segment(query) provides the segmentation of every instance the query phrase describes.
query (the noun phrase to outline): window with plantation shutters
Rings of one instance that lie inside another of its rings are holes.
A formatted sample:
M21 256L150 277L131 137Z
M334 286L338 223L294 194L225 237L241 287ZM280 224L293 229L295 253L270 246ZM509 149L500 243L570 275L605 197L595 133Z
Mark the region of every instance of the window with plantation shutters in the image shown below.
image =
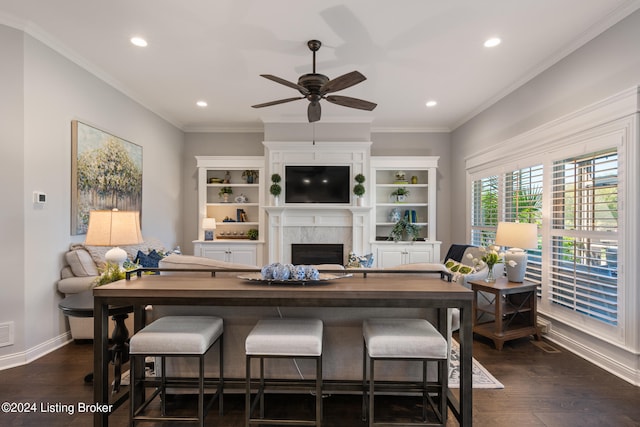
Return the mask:
M498 181L498 176L489 176L472 182L471 223L471 244L478 246L485 246L493 244L499 218Z
M479 246L494 245L498 221L536 223L539 227L542 222L542 207L543 165L530 166L500 174L472 181L471 244ZM526 279L541 284L542 265L542 256L540 247L532 250L527 250L528 258Z
M542 224L543 169L542 164L520 169L509 172L504 175L504 222L536 223L539 228ZM530 281L540 284L542 276L542 252L540 247L533 249L527 249L527 266L525 278Z
M615 148L557 161L553 165L551 212L549 290L549 301L565 308L612 325L618 325L618 154Z

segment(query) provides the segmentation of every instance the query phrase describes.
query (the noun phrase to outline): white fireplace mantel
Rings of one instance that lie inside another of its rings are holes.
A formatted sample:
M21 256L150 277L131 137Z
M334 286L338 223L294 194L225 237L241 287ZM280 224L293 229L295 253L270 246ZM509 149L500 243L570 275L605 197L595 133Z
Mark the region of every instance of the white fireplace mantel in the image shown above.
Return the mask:
M368 232L370 228L370 208L365 206L357 206L354 199L354 204L289 204L282 206L268 206L264 208L267 214L268 262L290 262L290 243L344 243L346 252L352 251L358 254L363 254L370 249ZM313 143L306 141L264 141L265 156L267 163L267 176L276 173L283 175L286 165L350 165L352 177L359 173L367 175L370 167L370 141L332 142L320 141ZM366 197L363 204L367 205Z
M290 262L291 255L290 250L291 243L345 243L345 251L352 251L361 255L369 248L367 231L369 226L370 207L312 204L314 205L273 206L265 207L268 217L268 246L269 262Z

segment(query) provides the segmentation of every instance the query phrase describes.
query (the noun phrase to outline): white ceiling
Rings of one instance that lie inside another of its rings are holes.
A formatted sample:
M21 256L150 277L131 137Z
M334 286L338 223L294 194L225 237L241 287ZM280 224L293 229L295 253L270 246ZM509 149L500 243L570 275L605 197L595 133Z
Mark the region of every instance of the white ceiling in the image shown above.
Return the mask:
M190 131L262 129L262 121L306 121L306 99L256 110L251 105L299 95L297 91L258 76L269 73L296 83L299 75L311 72L312 56L305 43L312 38L324 43L317 55L317 71L332 78L358 69L368 80L337 93L376 102L379 106L371 112L342 107L322 101L322 121L371 120L373 130L420 131L453 129L640 7L639 0L357 0L347 1L321 0L0 0L0 23L19 28L67 56L183 130ZM501 36L503 43L492 49L483 48L483 42L490 36ZM143 36L150 44L145 48L134 47L128 40L135 35ZM429 98L439 101L435 108L424 107ZM196 100L207 100L208 108L196 107Z

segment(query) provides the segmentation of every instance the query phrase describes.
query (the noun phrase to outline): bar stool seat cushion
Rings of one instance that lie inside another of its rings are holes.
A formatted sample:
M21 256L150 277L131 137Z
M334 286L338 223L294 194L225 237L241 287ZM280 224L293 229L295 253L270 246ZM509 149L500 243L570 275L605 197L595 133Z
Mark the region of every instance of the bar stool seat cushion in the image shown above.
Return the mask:
M263 319L258 321L256 325L247 337L245 343L246 355L285 356L320 356L322 352L323 322L318 319Z
M446 359L448 355L448 347L447 342L434 326L424 319L412 319L383 318L379 319L366 319L363 324L363 334L370 357L377 358L417 358Z
M223 319L213 316L165 316L155 321L141 330L132 337L129 344L130 354L143 354L147 355L188 354L193 355L204 354L223 332Z

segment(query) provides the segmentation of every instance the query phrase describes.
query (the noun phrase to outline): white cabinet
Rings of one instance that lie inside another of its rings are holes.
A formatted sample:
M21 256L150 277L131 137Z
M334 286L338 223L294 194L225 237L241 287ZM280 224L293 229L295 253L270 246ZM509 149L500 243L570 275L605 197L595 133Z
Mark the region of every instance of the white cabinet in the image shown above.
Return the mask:
M199 237L194 243L194 254L224 261L255 265L261 264L265 214L262 208L264 201L265 175L264 156L196 156L198 171L198 202L199 214L197 228ZM205 240L205 231L202 226L204 218L215 218L216 227L214 231L215 237L213 241ZM250 230L258 230L258 240L249 240Z
M371 246L377 260L377 268L386 268L393 267L405 264L418 263L435 263L439 262L440 242L425 242L403 243L390 242L386 243L377 243Z
M440 262L440 242L436 240L436 176L439 157L429 156L373 156L371 160L371 186L373 207L371 224L372 248L377 255L377 267L391 267L402 264L421 262ZM387 241L398 218L403 218L420 228L418 241L412 242L404 235L398 242ZM400 199L393 194L400 191L408 192L407 196Z
M261 246L253 243L234 243L223 241L194 241L194 255L216 260L233 263L258 266L258 253Z

